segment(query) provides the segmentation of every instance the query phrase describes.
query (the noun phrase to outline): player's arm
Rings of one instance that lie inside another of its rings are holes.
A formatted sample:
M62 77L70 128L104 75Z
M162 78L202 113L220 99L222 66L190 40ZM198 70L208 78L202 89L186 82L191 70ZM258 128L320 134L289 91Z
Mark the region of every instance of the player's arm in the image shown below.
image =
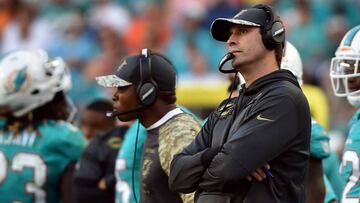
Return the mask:
M345 187L346 179L340 175L339 171L338 171L340 164L339 158L336 152L335 151L331 151L330 154L330 156L322 161L323 168L323 172L326 176L329 181L334 192L337 198L340 199L342 195L343 188Z
M73 202L72 195L72 179L75 168L75 163L70 163L66 168L61 178L60 185L60 190L61 196L63 203L71 203Z
M339 199L336 195L334 191L333 187L330 182L328 178L324 175L323 178L325 186L326 191L324 199L324 203L338 203L338 199Z
M323 175L322 164L321 160L311 157L310 156L309 169L306 181L306 203L314 203L318 202L320 203L324 202L325 192L325 187L323 179Z
M312 118L311 136L310 143L310 153L309 170L308 175L306 181L307 186L306 189L307 194L306 198L307 198L306 203L319 202L323 202L325 197L326 190L325 183L322 177L324 173L322 167L322 159L323 159L329 156L330 147L329 146L329 138L326 131L324 129L316 120Z
M225 185L236 182L238 183L251 174L251 172L269 163L272 170L276 172L276 168L273 167L269 161L288 149L296 136L303 130L310 130L310 117L305 125L301 123L306 122L307 114L309 110L306 111L305 103L294 98L283 94L274 92L272 95L268 95L259 103L253 107L252 112L244 121L240 123L236 131L232 134L227 142L223 146L221 150L212 160L210 165L202 177L203 179L199 186L206 191L224 191ZM256 156L249 158L249 154L256 152ZM298 114L305 116L298 121ZM307 154L303 153L303 159L307 159ZM302 102L297 105L296 102ZM303 109L299 110L299 106Z

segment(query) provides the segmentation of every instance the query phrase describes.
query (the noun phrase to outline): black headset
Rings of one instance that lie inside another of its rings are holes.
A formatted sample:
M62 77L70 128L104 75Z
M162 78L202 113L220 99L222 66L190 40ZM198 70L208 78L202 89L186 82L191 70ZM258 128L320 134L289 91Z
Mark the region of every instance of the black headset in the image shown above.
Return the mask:
M146 49L142 49L140 55L140 81L137 88L137 92L138 98L140 102L143 106L149 106L153 104L156 101L158 88L157 84L153 79L151 73L151 55L150 50Z
M262 30L262 39L263 43L267 49L272 50L278 45L282 45L282 47L284 47L285 41L285 29L281 20L278 14L276 14L272 7L267 5L261 4L257 5L253 7L256 8L261 9L265 11L267 15L267 21L263 29Z

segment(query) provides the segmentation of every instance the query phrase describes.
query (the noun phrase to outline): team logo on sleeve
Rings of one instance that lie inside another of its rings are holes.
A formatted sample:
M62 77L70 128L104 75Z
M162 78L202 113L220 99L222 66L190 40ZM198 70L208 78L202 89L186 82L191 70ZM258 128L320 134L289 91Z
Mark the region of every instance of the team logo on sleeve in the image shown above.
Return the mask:
M110 138L107 142L107 144L110 148L115 149L119 149L122 143L122 139L118 137L112 137L114 138Z

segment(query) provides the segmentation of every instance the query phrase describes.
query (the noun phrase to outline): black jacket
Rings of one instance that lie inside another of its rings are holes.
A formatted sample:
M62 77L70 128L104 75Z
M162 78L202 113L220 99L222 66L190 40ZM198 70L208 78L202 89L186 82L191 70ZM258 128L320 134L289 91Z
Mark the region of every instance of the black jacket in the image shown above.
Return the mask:
M288 70L279 70L258 79L248 88L241 90L239 97L224 101L219 108L210 114L209 118L194 141L179 154L175 156L171 164L171 171L169 179L169 185L172 190L185 193L197 191L197 202L204 202L208 203L215 202L241 202L252 203L287 202L292 203L305 202L305 193L304 182L308 166L311 123L311 118L308 103L295 78ZM272 176L260 182L254 180L250 182L245 178L253 171L265 165L266 163L270 164Z
M111 203L115 202L115 188L116 180L114 172L115 170L115 164L119 148L120 148L125 134L128 128L125 125L120 127L116 127L102 135L96 135L91 141L83 153L81 158L78 163L73 176L73 194L74 202L79 203L95 203L99 202L106 203ZM98 183L103 177L106 181L106 190L100 190L98 187Z

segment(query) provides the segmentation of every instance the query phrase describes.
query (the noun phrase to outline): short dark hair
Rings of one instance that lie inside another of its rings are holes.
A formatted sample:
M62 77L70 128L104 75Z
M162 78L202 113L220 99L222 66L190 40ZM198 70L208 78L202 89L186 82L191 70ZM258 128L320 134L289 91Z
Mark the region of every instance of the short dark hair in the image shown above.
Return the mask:
M175 104L176 102L176 95L175 91L159 91L158 94L158 98L165 102L167 104Z

